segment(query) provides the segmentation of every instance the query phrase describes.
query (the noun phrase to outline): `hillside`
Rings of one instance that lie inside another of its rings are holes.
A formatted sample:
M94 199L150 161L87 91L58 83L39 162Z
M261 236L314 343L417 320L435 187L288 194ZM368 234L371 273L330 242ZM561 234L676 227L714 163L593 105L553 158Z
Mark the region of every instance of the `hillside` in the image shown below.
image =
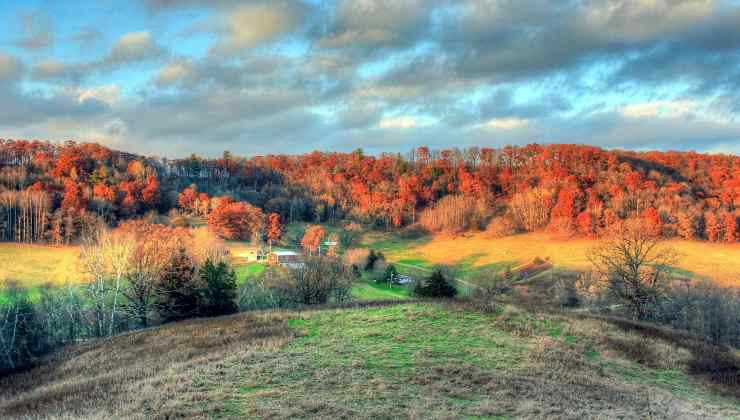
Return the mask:
M256 230L262 230L265 216L274 212L285 222L309 222L316 223L352 221L371 227L393 229L420 222L430 230L463 231L485 229L493 218L505 233L547 231L583 237L598 237L623 220L640 219L654 234L669 238L735 243L740 239L738 210L740 206L740 158L736 156L670 152L639 153L576 145L530 145L518 147L431 150L426 147L413 148L407 156L396 154L366 155L359 149L352 153L316 152L301 155L235 156L227 152L217 160L192 156L183 160L138 156L93 144L32 142L0 139L0 240L56 244L76 242L97 221L113 225L120 221L173 210L202 218L219 212L226 203L224 196L249 205L250 217Z
M584 271L593 269L588 257L589 251L600 244L599 240L582 238L566 238L546 233L529 233L494 239L485 233L470 233L455 235L428 235L410 239L394 233L372 232L365 235L362 245L383 252L388 261L395 263L401 269L424 272L436 264L445 264L456 268L462 277L481 269L504 270L508 267L514 269L530 262L536 258L547 258L555 267L570 270ZM716 244L674 239L664 242L681 256L675 270L680 276L708 278L726 286L740 286L740 244Z
M131 418L209 417L214 418L502 418L507 417L740 418L737 383L738 356L699 344L687 336L637 324L600 319L531 314L509 307L488 315L466 305L414 302L405 304L381 304L343 309L243 313L232 317L188 321L67 348L43 366L0 381L0 411L4 418L94 418L116 416ZM714 383L701 364L715 354L723 354L722 374L714 373Z

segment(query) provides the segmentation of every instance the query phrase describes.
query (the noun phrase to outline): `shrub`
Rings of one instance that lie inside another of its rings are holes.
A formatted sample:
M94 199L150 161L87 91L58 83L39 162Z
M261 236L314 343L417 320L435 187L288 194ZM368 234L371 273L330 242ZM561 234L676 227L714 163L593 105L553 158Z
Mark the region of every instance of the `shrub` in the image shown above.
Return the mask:
M366 248L355 248L353 249L349 249L344 253L343 258L344 263L350 266L355 266L363 270L367 265L369 253L370 251Z
M340 230L339 235L339 243L343 249L348 249L353 247L357 245L362 237L363 229L359 224L353 222L349 223Z
M367 257L367 261L365 267L364 267L366 271L373 271L378 261L384 261L385 258L382 252L377 252L371 249Z
M383 277L385 282L389 283L393 283L397 282L398 276L398 272L396 268L392 263L385 268Z
M352 283L354 276L351 268L343 264L336 258L324 256L307 257L301 266L276 275L266 283L266 287L272 290L278 298L281 306L325 304L331 302L341 302L349 300Z
M470 298L477 308L485 312L494 313L500 311L500 306L497 302L498 298L511 290L508 284L502 276L491 270L482 270L476 274L469 280L477 286L471 290Z
M414 294L420 297L451 298L457 295L457 290L443 273L441 269L435 269L429 278L423 281L417 282L414 288Z
M406 227L400 230L398 234L402 239L409 239L407 240L419 239L429 235L429 231L421 225L417 223Z
M516 223L508 217L503 216L493 218L489 223L486 229L486 234L491 237L495 238L499 238L513 235L517 233Z
M234 271L224 262L214 264L209 258L200 270L199 274L202 281L205 285L200 313L205 316L216 316L234 313L238 310L235 302L236 294L236 279Z
M293 306L279 295L278 290L274 286L284 282L288 274L286 269L278 266L268 266L265 270L255 277L244 283L237 290L237 299L238 306L241 311L268 309Z

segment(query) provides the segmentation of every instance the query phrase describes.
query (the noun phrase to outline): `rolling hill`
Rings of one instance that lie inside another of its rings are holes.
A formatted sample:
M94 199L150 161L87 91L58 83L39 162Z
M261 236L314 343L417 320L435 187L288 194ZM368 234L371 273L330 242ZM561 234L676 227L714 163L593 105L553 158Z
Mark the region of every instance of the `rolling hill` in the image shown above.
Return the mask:
M493 313L484 313L465 303L368 303L354 307L300 311L252 312L228 317L187 321L69 347L34 369L0 381L0 411L4 418L94 418L106 417L139 418L463 418L553 417L568 418L600 417L641 418L740 418L738 395L738 359L735 353L705 345L679 333L622 321L599 318L528 313L506 305ZM724 377L696 368L713 353L724 359Z

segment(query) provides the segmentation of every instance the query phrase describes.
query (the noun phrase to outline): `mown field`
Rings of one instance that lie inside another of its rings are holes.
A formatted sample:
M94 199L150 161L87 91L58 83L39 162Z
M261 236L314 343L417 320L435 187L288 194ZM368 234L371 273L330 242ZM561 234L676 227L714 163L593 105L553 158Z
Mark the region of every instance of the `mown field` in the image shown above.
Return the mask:
M78 261L79 249L73 246L50 246L8 243L0 243L0 282L8 280L14 280L26 286L33 287L46 283L61 284L68 282L78 282L85 278L85 274L81 272Z
M48 363L25 373L0 380L0 411L4 418L182 418L355 418L378 419L403 418L445 419L456 418L739 418L740 404L732 389L718 387L701 375L689 374L699 352L664 339L625 329L604 320L530 314L507 306L494 313L483 313L460 303L416 303L368 306L356 308L244 313L229 317L187 321L73 346Z
M363 245L383 252L387 259L395 263L401 268L427 270L435 264L446 264L454 266L463 277L476 270L487 268L503 270L507 267L513 268L531 262L535 257L548 258L554 266L568 269L585 270L591 266L588 257L590 249L598 245L598 241L582 239L564 239L541 233L525 234L496 239L487 237L484 233L472 233L455 236L440 235L423 237L415 239L405 239L394 233L373 233L365 234ZM680 253L680 262L677 268L685 274L706 277L727 285L740 285L740 244L722 244L673 240L666 243Z

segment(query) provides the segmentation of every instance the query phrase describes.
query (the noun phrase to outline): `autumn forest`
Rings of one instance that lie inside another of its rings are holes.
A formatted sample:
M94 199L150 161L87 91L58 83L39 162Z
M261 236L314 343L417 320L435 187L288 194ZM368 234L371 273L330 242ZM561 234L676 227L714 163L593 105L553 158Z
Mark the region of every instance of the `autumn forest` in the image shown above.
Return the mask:
M401 228L418 222L430 231L488 230L494 236L541 230L572 236L598 237L620 222L637 218L658 236L717 242L739 241L740 197L740 157L682 152L629 152L576 145L530 145L519 147L430 150L423 146L404 154L367 155L358 149L351 153L314 152L302 155L273 155L244 158L225 153L218 159L206 159L194 155L180 160L139 156L88 143L0 140L0 238L10 241L59 244L76 242L88 227L101 223L113 226L122 221L153 213L202 216L220 236L230 239L265 238L271 213L286 223L301 221L320 223L347 219L379 229Z

